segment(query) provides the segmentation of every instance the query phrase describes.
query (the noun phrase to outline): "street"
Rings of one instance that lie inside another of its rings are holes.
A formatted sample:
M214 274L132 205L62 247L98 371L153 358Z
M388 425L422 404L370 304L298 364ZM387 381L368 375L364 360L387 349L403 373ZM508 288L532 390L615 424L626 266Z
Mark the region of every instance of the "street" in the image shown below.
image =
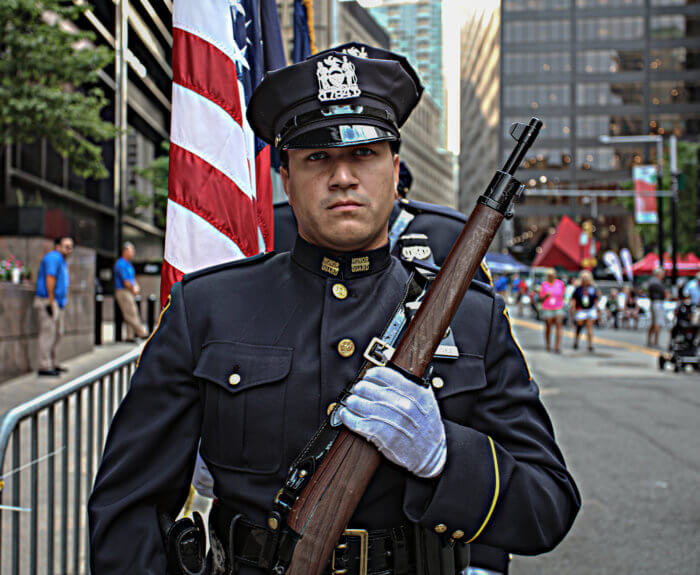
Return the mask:
M658 371L655 353L643 347L646 335L641 331L598 329L594 353L589 354L582 340L578 351L573 351L571 337L563 337L561 355L545 352L541 323L515 317L514 328L553 420L557 438L582 494L583 507L569 535L553 552L535 558L515 557L511 565L511 575L572 574L700 574L695 545L700 539L700 449L698 445L700 394L700 378L696 372L676 374ZM668 336L664 333L661 342L666 345Z

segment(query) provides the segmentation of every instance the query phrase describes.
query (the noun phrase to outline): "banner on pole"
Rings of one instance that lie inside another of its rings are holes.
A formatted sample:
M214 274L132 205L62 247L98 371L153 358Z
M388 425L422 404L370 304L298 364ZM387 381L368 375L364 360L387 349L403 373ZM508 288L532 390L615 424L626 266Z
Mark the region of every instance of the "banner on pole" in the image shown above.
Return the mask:
M628 248L623 248L620 252L620 257L622 261L623 268L627 277L629 281L633 281L634 276L632 265L632 259L631 254Z
M608 269L613 275L618 283L623 284L622 266L620 260L620 259L616 253L612 251L606 251L603 255L603 259Z
M648 195L648 192L657 192L657 167L652 165L633 166L633 176L635 193L635 222L641 224L654 224L658 223L657 212L657 200L655 195ZM639 193L644 191L645 194Z

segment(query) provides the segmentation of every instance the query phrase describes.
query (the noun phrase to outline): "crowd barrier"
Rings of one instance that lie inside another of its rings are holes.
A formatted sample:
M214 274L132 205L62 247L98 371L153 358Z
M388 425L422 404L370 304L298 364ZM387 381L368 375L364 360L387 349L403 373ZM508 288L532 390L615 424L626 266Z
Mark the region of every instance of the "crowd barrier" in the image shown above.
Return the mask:
M4 575L34 574L38 573L76 575L89 573L89 550L86 505L100 460L109 424L128 387L140 350L136 349L103 366L8 411L0 419L0 572Z

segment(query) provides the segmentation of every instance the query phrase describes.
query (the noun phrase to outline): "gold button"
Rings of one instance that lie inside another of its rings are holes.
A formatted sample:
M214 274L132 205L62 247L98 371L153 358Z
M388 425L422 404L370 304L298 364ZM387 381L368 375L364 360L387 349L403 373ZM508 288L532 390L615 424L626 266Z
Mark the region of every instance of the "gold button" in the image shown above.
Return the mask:
M228 380L230 385L234 386L239 384L241 380L241 376L237 373L234 373L230 375Z
M355 346L354 342L350 339L345 338L341 340L338 344L337 348L338 352L342 357L347 358L353 355L355 350Z
M336 402L332 403L327 407L327 415L330 416L337 404Z
M347 288L343 284L337 283L332 286L332 292L334 296L338 299L342 300L346 298L348 294Z
M274 531L277 530L278 526L278 520L274 517L269 517L267 522L270 529Z
M444 385L444 381L441 377L437 376L433 378L431 382L432 386L436 389L441 389Z
M447 531L447 527L446 525L441 523L441 524L436 525L434 529L435 532L441 534L446 532Z
M457 530L453 532L452 537L452 538L456 540L461 538L464 537L464 532L461 530Z

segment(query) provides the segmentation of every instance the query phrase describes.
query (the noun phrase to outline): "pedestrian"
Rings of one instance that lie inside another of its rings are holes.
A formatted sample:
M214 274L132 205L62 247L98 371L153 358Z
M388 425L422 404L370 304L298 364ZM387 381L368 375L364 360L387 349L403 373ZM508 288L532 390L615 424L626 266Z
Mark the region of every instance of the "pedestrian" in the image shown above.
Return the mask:
M573 311L576 327L573 348L578 350L578 344L581 331L585 326L588 345L588 351L593 353L593 325L597 318L597 312L596 303L598 298L598 294L593 282L593 278L592 273L588 270L583 270L579 275L579 285L574 292L572 299Z
M494 282L494 287L496 292L503 298L507 297L508 283L508 277L505 275L501 275L496 278Z
M521 318L524 314L524 306L527 300L529 300L528 293L529 295L529 284L527 278L524 277L519 280L517 287L517 297L518 313Z
M566 287L562 280L558 279L554 269L548 269L546 277L546 281L542 282L540 289L540 297L542 301L542 310L541 314L545 321L545 342L547 351L550 351L550 346L552 326L555 325L555 353L561 353L561 337L563 321L565 315L564 302L564 296Z
M392 323L418 263L394 259L389 252L388 222L397 194L400 128L421 96L409 63L401 57L377 60L331 50L268 74L250 99L247 118L256 135L280 150L282 182L299 225L299 235L291 253L267 254L189 274L173 288L158 328L145 347L129 389L112 424L89 504L92 573L166 573L168 560L180 561L179 527L171 524L187 496L198 447L212 475L216 501L209 515L211 573L261 574L289 558L294 535L269 512L294 458L328 414L379 447L384 458L334 554L329 570L345 573L423 573L423 564L447 563L452 574L464 568L462 545L472 540L519 553L539 553L554 547L568 531L581 503L579 495L554 439L552 427L519 346L514 340L504 302L480 281L468 290L450 328L458 354L436 357L428 385L417 385L392 367L372 367L340 403L333 405L364 364L362 351ZM354 67L357 85L345 86L350 95L336 104L319 71L336 68L341 61Z
M623 288L624 298L624 306L623 323L626 323L629 328L636 330L638 326L640 312L639 299L637 292L633 287L626 286Z
M148 337L148 331L143 324L139 315L135 298L140 289L135 279L135 270L131 262L135 255L135 246L130 242L125 242L122 247L121 256L114 265L114 278L115 298L118 304L127 327L127 342L135 342L135 336L142 338Z
M700 306L700 272L698 272L695 277L687 281L683 288L682 292L685 297L689 299L691 304L696 306Z
M666 324L666 318L665 301L667 297L667 291L664 284L665 272L663 268L659 268L654 271L653 277L650 281L647 288L648 296L650 300L651 322L647 334L647 347L658 347L659 335L662 329Z
M606 309L608 323L611 319L615 330L619 329L619 317L620 313L619 302L619 297L620 293L617 288L612 288L606 302L605 310Z
M43 257L39 267L35 295L33 304L38 313L39 323L39 360L38 375L43 376L57 376L68 370L56 363L56 349L63 332L63 316L67 304L70 279L67 261L71 254L74 246L73 239L68 236L62 236L55 239L54 248Z

